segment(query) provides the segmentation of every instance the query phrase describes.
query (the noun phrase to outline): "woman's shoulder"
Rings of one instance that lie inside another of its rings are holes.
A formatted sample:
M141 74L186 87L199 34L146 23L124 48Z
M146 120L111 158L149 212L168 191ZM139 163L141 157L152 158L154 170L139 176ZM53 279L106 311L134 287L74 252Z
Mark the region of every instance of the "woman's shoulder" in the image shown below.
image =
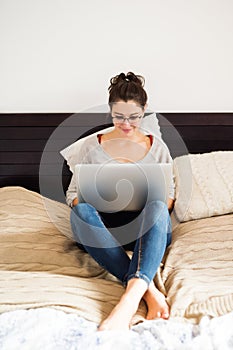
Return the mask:
M153 136L153 142L150 150L152 154L156 154L159 153L162 157L166 157L170 158L170 151L167 145L163 139L158 137L154 135Z
M98 144L98 139L97 134L93 134L95 135L91 135L87 137L84 139L83 140L83 145L82 143L83 149L85 146L85 148L90 146L92 145L96 145L97 142Z

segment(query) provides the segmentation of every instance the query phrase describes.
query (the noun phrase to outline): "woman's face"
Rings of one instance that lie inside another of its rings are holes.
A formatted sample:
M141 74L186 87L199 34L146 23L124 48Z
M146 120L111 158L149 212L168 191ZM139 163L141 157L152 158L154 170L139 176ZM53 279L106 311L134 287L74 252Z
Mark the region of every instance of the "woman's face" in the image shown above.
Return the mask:
M115 127L115 128L121 135L122 136L126 137L133 136L135 132L136 131L137 131L140 125L142 117L143 117L145 108L142 107L132 100L127 102L123 101L119 101L112 104L112 108L111 113L113 119L113 123Z

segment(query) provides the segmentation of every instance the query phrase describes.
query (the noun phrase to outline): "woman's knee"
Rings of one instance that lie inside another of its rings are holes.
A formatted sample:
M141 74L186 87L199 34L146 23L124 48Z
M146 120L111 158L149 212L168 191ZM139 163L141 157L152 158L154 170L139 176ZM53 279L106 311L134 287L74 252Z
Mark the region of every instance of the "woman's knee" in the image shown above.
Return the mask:
M73 212L71 216L71 225L72 223L79 227L81 231L82 229L84 233L85 232L89 232L90 230L91 229L96 228L94 229L100 228L98 229L104 228L104 224L102 219L95 207L88 203L80 203L72 209Z
M148 202L144 209L145 209L144 214L146 218L146 224L149 227L157 226L161 227L165 227L164 228L167 233L167 226L169 219L169 212L167 206L164 202L159 200L154 200L156 201L152 201Z
M87 222L89 221L91 217L97 213L96 209L91 204L87 203L80 203L73 207L73 216L76 215L82 220L82 221Z
M165 202L164 202L160 200L154 200L149 202L148 202L145 207L145 210L150 210L148 211L153 212L157 214L161 214L163 213L167 215L168 214L169 216L168 208Z

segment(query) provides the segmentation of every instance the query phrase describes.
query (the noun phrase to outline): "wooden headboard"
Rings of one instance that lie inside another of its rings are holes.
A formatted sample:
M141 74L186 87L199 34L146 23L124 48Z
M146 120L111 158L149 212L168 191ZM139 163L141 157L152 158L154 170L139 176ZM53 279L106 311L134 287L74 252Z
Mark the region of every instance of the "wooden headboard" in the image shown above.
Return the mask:
M60 124L64 127L56 138L54 144L50 145L49 153L51 151L50 158L53 164L63 164L62 178L64 191L62 196L53 199L59 200L64 202L64 192L68 185L70 178L70 174L59 152L59 151L67 146L84 134L97 125L101 125L106 124L106 113L75 114L71 124L67 128L66 122L74 114L68 113L33 113L31 114L0 114L0 186L22 186L33 191L40 192L39 173L41 158L48 141ZM188 153L202 153L221 150L233 150L233 113L164 113L158 115L160 125L163 138L170 150L173 157ZM56 185L56 179L58 175L54 173L50 168L51 164L47 165L49 176L47 176L48 188ZM66 139L66 133L62 131L68 128L71 139ZM52 192L47 195L53 197Z

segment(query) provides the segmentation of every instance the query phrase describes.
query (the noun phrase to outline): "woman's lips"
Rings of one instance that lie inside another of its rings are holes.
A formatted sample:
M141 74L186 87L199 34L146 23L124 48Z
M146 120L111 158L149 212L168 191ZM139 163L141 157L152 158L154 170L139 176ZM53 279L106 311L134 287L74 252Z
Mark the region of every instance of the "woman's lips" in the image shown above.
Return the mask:
M125 133L129 133L132 129L123 129L121 130Z

